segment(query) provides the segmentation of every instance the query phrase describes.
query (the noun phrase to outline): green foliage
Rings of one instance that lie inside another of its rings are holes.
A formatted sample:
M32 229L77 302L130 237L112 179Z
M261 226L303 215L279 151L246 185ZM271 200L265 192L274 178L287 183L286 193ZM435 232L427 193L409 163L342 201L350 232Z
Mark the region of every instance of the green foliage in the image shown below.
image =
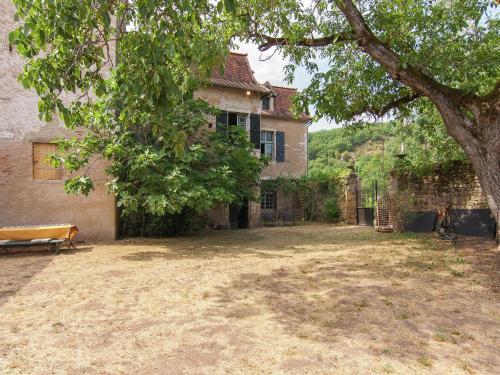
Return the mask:
M287 176L281 176L273 180L265 180L261 182L261 189L266 190L274 190L282 193L287 196L292 196L297 202L301 202L304 208L306 220L315 221L324 221L335 222L340 219L340 210L338 194L342 192L341 188L343 179L341 176L334 174L319 174L314 176L305 176L298 178ZM317 204L324 200L324 206Z
M238 201L251 197L251 187L257 180L264 163L250 155L252 147L245 134L236 130L226 137L203 131L208 117L215 115L215 109L194 98L193 93L204 81L213 67L222 62L228 46L230 29L221 27L228 14L237 10L235 1L218 2L176 0L171 2L144 0L131 1L79 0L46 1L40 0L14 0L17 10L16 17L23 23L9 35L9 41L27 61L19 78L24 87L35 90L40 97L39 108L40 118L49 121L57 113L68 129L85 128L85 136L60 141L61 152L53 162L64 166L72 175L65 185L67 192L88 194L93 188L92 169L96 158L104 159L108 166L106 170L110 177L109 188L117 197L117 203L125 215L145 214L162 217L207 209L218 203Z
M379 184L387 179L387 175L390 169L390 161L383 157L385 143L394 136L396 130L393 123L382 123L378 124L367 124L363 126L340 128L312 133L309 136L309 172L311 176L335 174L340 175L348 174L353 168L364 181L365 186L371 186L377 180Z
M258 43L263 43L262 35L282 36L289 41L280 45L280 49L290 62L287 68L288 78L292 82L297 66L303 65L313 76L310 84L296 99L297 106L303 110L310 104L315 104L316 116L332 118L339 123L352 120L355 115L364 112L369 108L380 108L412 92L401 81L392 77L358 45L357 39L350 37L352 30L345 17L339 10L340 1L321 0L312 2L293 0L280 2L278 6L269 6L268 0L253 0L244 2L240 8L241 13L249 14L254 21L255 29L252 34ZM495 85L500 74L499 14L491 0L447 1L404 0L369 0L354 2L363 15L368 25L375 35L401 57L401 69L405 69L410 65L416 67L442 84L479 95L487 94ZM307 37L337 36L333 43L323 48L305 48L295 43ZM430 105L425 98L418 101Z
M365 187L373 186L376 182L379 188L385 188L391 172L417 177L429 174L437 165L444 169L456 162L466 162L465 155L457 143L448 136L437 113L431 110L424 115L420 115L404 120L396 119L386 123L376 124L367 124L363 126L354 128L341 128L309 134L309 171L312 176L331 173L338 174L348 173L352 167L362 180ZM403 144L404 156L401 149Z
M195 210L184 208L179 213L162 215L162 216L155 215L139 212L123 216L121 223L121 235L132 237L140 236L151 237L176 236L182 234L187 234L200 231L206 227L207 222L206 217Z
M468 163L465 153L453 139L448 136L439 116L433 108L419 116L414 117L412 121L396 121L396 135L387 142L387 153L391 155L396 155L401 153L401 144L404 144L404 157L392 158L390 164L396 172L410 176L419 177L430 174L438 165L441 169L447 169L457 162Z
M339 206L338 197L336 196L331 196L325 200L325 217L327 221L331 222L335 222L339 221L341 215L341 211Z

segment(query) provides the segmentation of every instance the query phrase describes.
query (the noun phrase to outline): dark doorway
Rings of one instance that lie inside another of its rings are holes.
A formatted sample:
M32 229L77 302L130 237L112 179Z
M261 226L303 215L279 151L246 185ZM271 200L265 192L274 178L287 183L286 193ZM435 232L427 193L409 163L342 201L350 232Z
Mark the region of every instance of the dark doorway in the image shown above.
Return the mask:
M230 224L231 229L245 228L249 228L248 211L248 202L246 201L243 205L239 205L231 204L229 208Z
M358 178L356 190L357 194L356 196L357 206L357 224L359 225L374 226L374 222L375 216L374 208L376 207L377 195L377 190L376 183L372 184L369 188L363 187L362 188L361 179Z
M357 210L357 217L358 225L361 225L374 226L374 210L373 208L365 207L358 207Z

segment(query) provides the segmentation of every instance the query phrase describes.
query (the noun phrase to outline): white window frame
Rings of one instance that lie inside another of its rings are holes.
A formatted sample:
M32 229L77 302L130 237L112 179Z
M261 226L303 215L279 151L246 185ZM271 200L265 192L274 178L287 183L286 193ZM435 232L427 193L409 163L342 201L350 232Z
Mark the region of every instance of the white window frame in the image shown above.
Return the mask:
M249 115L248 113L244 113L238 112L237 115L237 125L241 127L246 131L248 132L249 124ZM244 123L240 123L240 119L241 119L244 118Z
M271 130L261 129L260 134L260 142L261 146L260 148L261 152L261 156L266 156L264 152L264 154L262 154L262 144L272 144L272 154L271 158L270 158L272 162L275 162L276 158L276 132L275 130ZM262 134L265 133L272 133L272 142L262 142Z

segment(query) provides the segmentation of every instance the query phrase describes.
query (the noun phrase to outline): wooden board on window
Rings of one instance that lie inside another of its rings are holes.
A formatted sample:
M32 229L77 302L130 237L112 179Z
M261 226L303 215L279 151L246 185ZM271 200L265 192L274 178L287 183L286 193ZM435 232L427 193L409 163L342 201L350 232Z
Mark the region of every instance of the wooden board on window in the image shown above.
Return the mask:
M57 150L57 145L53 143L33 143L33 178L43 180L57 180L61 179L62 174L60 168L56 168L50 164L50 155L55 154Z

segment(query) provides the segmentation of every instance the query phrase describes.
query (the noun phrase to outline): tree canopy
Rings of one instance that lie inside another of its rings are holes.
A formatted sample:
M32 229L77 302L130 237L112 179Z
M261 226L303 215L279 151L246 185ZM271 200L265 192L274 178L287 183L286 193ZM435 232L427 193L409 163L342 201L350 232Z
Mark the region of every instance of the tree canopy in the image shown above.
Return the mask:
M40 97L39 112L42 119L51 121L53 114L59 114L67 128L84 127L87 131L85 137L61 141L62 152L53 159L72 173L65 186L67 191L87 194L94 188L88 169L96 155L109 161L107 171L111 178L108 185L126 214L140 211L157 215L180 213L185 208L200 211L222 202L232 202L252 197L252 186L257 180L264 163L251 155L252 146L244 135L236 130L228 136L207 133L204 129L209 117L216 115L216 110L192 95L202 83L215 65L220 65L228 48L229 38L221 24L231 2L215 4L205 1L150 1L64 0L58 1L14 0L17 10L16 17L24 23L10 34L10 41L27 60L20 78L21 83L27 88L35 89Z
M148 0L126 1L92 0L62 0L50 2L39 0L14 0L23 24L10 35L10 41L28 60L20 81L28 88L34 88L41 97L40 112L44 119L50 119L52 113L58 112L68 127L83 125L94 133L107 136L129 132L136 134L138 128L165 142L159 148L172 150L178 155L189 146L189 134L172 123L175 108L182 113L197 112L199 103L192 99L192 93L211 68L219 63L231 42L237 38L258 42L261 52L276 47L291 61L286 70L291 80L297 66L304 65L313 76L311 83L295 100L297 112L303 110L310 104L315 104L317 115L332 118L341 123L357 119L364 114L382 116L396 110L402 115L431 113L440 118L448 133L463 149L477 174L489 205L497 219L500 212L500 45L500 21L496 4L488 0L317 0L305 3L299 0L273 1L269 0L225 1ZM66 105L59 96L64 92L74 93L78 99ZM118 62L113 64L112 45L118 41ZM326 72L318 69L318 58L327 63ZM76 183L68 188L86 189L85 184Z
M311 102L315 105L318 116L326 116L339 122L351 120L358 115L367 113L379 116L417 100L423 96L403 82L397 73L388 72L381 63L366 53L342 9L348 1L314 1L307 5L300 1L289 1L277 3L255 0L242 3L242 13L248 12L253 30L252 35L263 51L277 46L292 63L287 67L288 77L291 81L297 65L304 65L313 76L311 83L300 95L299 104L303 106ZM372 33L399 56L399 69L414 67L443 85L479 96L488 94L497 84L500 73L500 21L490 0L459 1L411 0L367 0L355 2L360 12ZM320 58L328 63L327 71L320 71L317 64Z
M278 3L260 0L242 2L242 29L250 29L250 38L260 44L261 51L276 47L292 62L286 70L291 79L298 65L304 65L313 76L312 82L295 101L299 109L313 103L316 107L318 115L332 118L342 123L358 119L360 115L371 114L380 117L395 110L404 115L434 111L438 113L447 132L463 149L477 175L489 206L498 222L500 211L500 25L498 3L487 0L450 1L438 0L321 0L307 3L291 0ZM319 71L317 63L319 57L329 65L326 71Z

